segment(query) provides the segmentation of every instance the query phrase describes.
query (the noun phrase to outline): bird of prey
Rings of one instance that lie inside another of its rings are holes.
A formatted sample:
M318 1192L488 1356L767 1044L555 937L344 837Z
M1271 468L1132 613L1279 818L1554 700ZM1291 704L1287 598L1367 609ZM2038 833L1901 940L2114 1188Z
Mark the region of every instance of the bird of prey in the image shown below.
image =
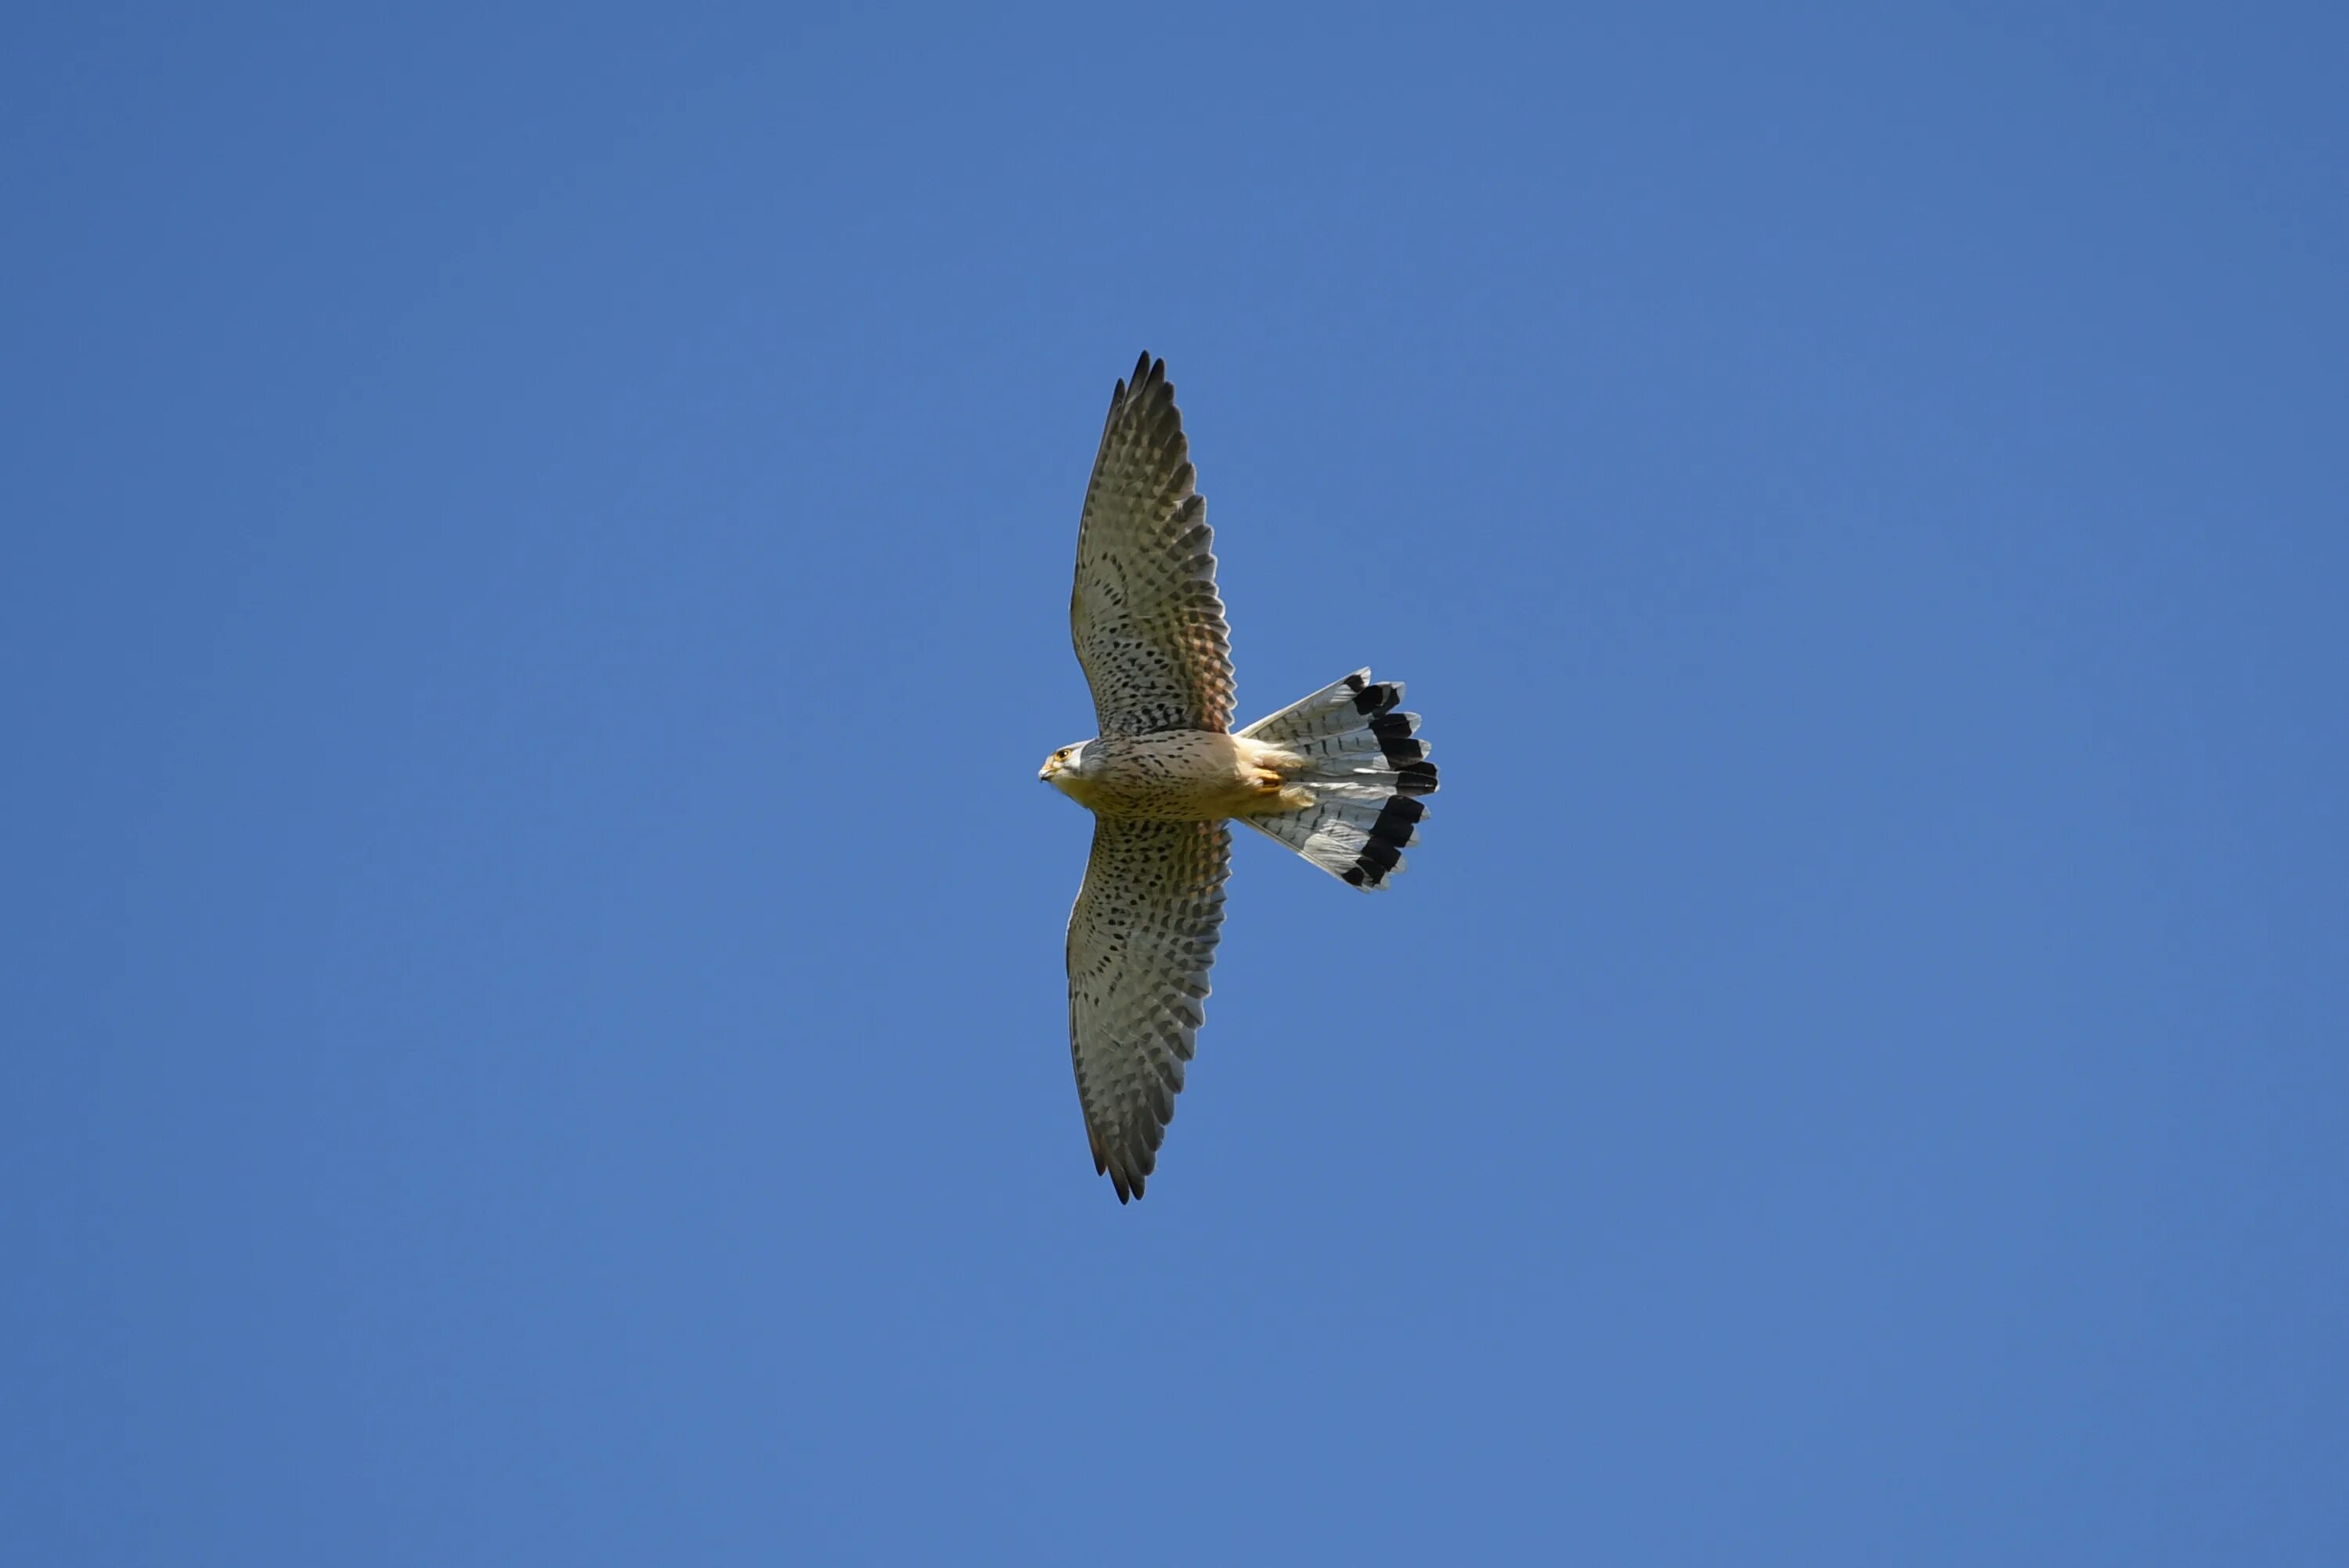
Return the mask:
M1209 527L1164 365L1146 354L1113 391L1081 514L1071 614L1075 650L1092 693L1100 736L1051 753L1039 776L1095 814L1091 857L1067 932L1071 1045L1096 1172L1109 1175L1121 1203L1143 1194L1191 1060L1219 931L1233 820L1268 835L1351 886L1375 892L1399 872L1438 777L1397 683L1372 683L1364 668L1237 732L1231 730L1235 682Z

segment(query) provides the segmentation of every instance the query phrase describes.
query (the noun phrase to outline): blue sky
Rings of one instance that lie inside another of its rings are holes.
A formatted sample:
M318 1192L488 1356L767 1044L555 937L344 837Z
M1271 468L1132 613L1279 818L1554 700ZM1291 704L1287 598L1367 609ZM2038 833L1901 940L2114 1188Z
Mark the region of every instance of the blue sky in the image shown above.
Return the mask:
M2342 637L2349 232L2336 8L1971 7L544 9L50 9L1 53L1 639L12 680L0 1116L0 1559L30 1564L1395 1563L2331 1564L2349 1559L2349 1161ZM1122 1210L1089 1162L1066 1055L1061 944L1088 826L1034 769L1093 727L1063 619L1078 502L1109 387L1144 346L1169 358L1211 508L1250 717L1363 665L1409 683L1446 779L1408 877L1363 899L1260 840L1241 842L1208 1028L1148 1198Z

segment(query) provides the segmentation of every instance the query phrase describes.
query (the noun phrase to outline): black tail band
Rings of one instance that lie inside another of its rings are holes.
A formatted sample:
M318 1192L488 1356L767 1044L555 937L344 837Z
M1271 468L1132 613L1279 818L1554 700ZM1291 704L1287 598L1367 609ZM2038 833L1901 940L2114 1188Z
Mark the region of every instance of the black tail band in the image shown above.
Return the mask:
M1353 866L1342 873L1343 880L1355 886L1377 886L1400 861L1402 849L1411 843L1415 825L1424 813L1424 804L1409 794L1399 793L1387 799L1377 819L1368 831L1367 840Z

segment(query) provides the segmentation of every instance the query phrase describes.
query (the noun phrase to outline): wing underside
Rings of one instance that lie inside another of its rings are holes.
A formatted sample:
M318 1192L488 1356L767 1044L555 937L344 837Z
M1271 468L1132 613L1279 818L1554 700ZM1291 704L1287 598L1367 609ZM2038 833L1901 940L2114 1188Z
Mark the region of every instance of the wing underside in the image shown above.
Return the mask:
M1122 1202L1143 1193L1192 1056L1222 918L1230 841L1224 822L1161 822L1098 819L1085 880L1071 917L1067 942L1071 1051L1096 1170L1110 1176Z
M1228 730L1235 692L1227 626L1216 583L1212 539L1165 366L1144 353L1130 382L1120 381L1113 393L1082 513L1071 613L1074 646L1092 689L1102 735L1133 735L1174 728Z

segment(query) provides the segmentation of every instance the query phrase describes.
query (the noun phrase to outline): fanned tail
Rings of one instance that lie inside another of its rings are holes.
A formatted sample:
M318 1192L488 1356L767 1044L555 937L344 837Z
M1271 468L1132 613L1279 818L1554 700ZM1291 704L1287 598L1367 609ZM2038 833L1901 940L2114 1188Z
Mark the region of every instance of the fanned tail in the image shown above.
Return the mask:
M1310 797L1310 804L1290 810L1237 819L1283 843L1315 864L1363 891L1375 891L1405 868L1402 851L1413 842L1425 809L1422 798L1438 789L1437 769L1426 759L1428 746L1417 738L1418 714L1396 711L1405 691L1402 683L1372 683L1364 668L1245 728L1238 736L1290 752L1298 763L1283 769L1292 790Z

